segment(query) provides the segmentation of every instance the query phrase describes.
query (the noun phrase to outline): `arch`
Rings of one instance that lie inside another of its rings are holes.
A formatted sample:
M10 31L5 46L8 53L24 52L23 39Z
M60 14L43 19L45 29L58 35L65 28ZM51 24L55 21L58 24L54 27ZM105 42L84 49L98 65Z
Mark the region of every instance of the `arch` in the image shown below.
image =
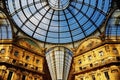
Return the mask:
M71 54L73 52L67 48L63 46L55 46L51 48L46 51L46 53L49 53L49 51L56 49L60 50L60 48L66 49L66 50L70 51L70 53L71 57L73 54Z
M70 68L72 59L72 52L68 49L65 47L59 46L55 46L57 47L50 48L46 53L46 58L50 72L52 79L53 80L67 80Z
M40 46L34 41L28 38L20 38L17 40L17 44L25 48L30 49L31 49L38 52L42 52L42 47Z
M120 39L120 9L116 9L111 15L106 26L105 33L106 35L106 39L112 39L116 40Z
M88 49L94 48L96 46L102 43L102 40L98 37L89 37L91 38L87 38L81 42L77 49L76 54L78 54Z
M0 38L1 40L6 39L13 39L13 34L12 30L13 30L9 20L6 13L5 13L3 9L0 8Z

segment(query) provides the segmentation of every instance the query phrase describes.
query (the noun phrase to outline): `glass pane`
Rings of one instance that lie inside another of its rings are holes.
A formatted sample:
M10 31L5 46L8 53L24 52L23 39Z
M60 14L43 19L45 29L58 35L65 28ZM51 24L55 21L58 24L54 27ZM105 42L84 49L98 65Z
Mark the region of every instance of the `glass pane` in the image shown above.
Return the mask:
M19 28L23 31L30 36L42 41L50 43L66 43L80 40L92 34L95 30L99 30L100 33L99 27L101 26L105 19L110 9L112 0L78 0L74 1L66 0L60 0L60 2L57 0L48 0L47 2L43 0L13 0L15 1L9 0L5 0L7 9L10 14L10 15ZM43 29L43 32L39 32L40 29ZM34 32L41 35L35 35ZM79 29L81 31L76 31ZM43 36L44 35L43 39L41 36ZM63 37L67 37L68 38L63 38ZM76 37L77 35L78 37L78 38ZM24 26L24 30L23 28ZM57 34L54 34L55 33ZM55 35L52 35L53 34Z
M109 18L106 29L106 32L107 38L114 39L119 39L120 33L120 10L119 9L117 10L112 14L111 18Z
M64 47L56 47L49 49L47 53L46 54L46 58L49 68L52 79L53 80L67 80L69 72L72 59L72 52L66 48Z

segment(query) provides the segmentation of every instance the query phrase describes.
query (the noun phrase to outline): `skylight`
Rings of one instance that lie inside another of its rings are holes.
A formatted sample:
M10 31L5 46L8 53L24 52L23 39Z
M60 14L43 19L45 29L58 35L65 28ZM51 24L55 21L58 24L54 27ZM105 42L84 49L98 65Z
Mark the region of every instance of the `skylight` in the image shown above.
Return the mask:
M88 36L94 32L95 30L99 30L100 25L103 23L111 5L111 0L6 0L6 6L15 23L21 30L31 37L44 42L51 43L69 43L77 41L82 39Z

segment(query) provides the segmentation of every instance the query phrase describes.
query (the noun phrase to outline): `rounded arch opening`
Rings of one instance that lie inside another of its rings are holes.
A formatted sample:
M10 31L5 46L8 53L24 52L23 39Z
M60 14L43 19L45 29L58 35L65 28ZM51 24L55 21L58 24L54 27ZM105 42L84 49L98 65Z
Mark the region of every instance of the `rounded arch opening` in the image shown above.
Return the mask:
M72 59L72 55L73 55L71 51L65 47L59 46L55 46L57 47L54 47L50 49L46 52L46 58L48 65L49 69L52 79L53 80L67 80L70 68Z
M14 39L13 38L13 36L12 27L8 18L5 12L3 12L5 11L0 8L0 39L5 40L9 39L8 40Z
M106 39L119 40L120 39L119 35L120 37L120 9L116 9L111 15L108 21L105 32L106 35Z

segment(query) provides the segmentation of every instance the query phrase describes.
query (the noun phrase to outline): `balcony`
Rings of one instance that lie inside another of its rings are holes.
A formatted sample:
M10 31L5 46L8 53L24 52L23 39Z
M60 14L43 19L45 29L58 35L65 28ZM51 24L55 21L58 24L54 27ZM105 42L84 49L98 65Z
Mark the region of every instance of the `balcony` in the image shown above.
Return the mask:
M42 67L34 66L36 65L26 63L20 60L17 60L7 56L4 56L0 57L0 64L11 65L15 67L16 67L30 71L33 71L38 73L43 74L43 72Z
M113 63L120 63L120 56L108 56L110 57L106 57L102 59L94 61L94 62L87 64L81 65L74 68L78 68L74 70L74 74L81 73L95 69L98 67L99 67L99 68L107 65ZM79 69L79 70L78 71L78 69Z

